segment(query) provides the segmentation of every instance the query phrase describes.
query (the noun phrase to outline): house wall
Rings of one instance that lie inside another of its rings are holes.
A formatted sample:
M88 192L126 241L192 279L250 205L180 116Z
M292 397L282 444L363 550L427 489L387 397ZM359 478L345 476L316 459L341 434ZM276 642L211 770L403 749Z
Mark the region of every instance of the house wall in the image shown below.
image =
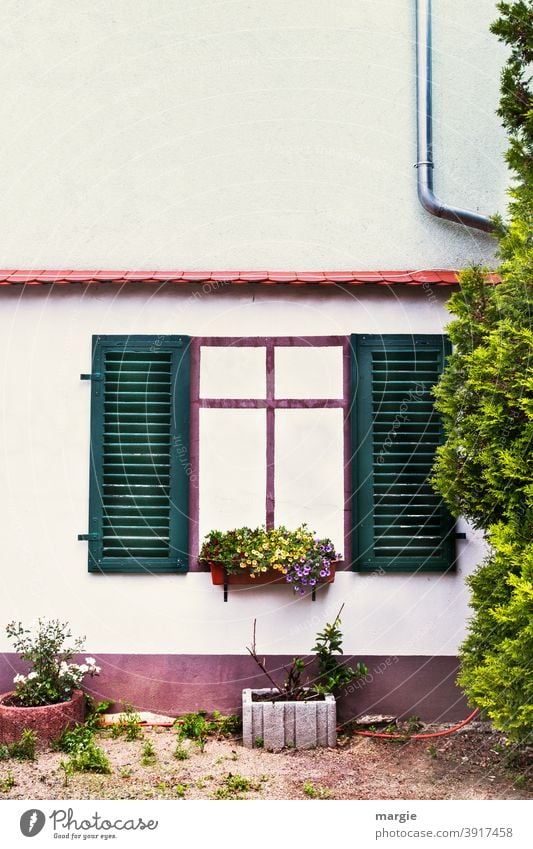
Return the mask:
M416 198L414 2L410 0L283 0L194 3L172 0L83 0L48 3L29 0L1 7L2 69L0 188L2 200L2 268L248 268L305 269L461 267L467 260L491 261L494 246L488 236L436 220L423 211ZM487 28L496 15L495 0L434 0L435 189L444 200L489 214L504 210L507 177L501 156L506 142L496 113L500 70L506 52Z
M266 336L274 325L280 336L342 336L351 333L442 333L448 316L444 304L449 290L371 286L328 289L223 288L204 292L201 287L150 286L131 283L119 293L111 284L83 286L10 288L3 292L0 316L1 408L0 441L2 445L0 507L4 576L0 620L17 619L28 622L42 615L71 621L76 632L86 635L87 648L95 655L153 655L167 666L170 657L188 655L190 664L211 664L214 650L219 660L218 676L242 679L243 655L256 617L261 652L274 657L310 651L316 632L345 604L343 619L346 653L380 664L389 657L390 674L399 672L398 658L423 666L434 656L450 661L464 635L468 598L463 580L483 555L479 536L469 528L466 541L459 541L458 572L447 574L362 574L340 571L334 583L318 593L317 600L295 600L289 587L231 588L228 604L223 603L221 587L212 586L209 573L190 572L186 575L101 575L87 572L87 543L77 541L77 534L87 529L88 500L90 384L78 378L90 369L91 334L181 334L238 337L245 326L248 335ZM341 455L342 430L336 442L316 460L327 481L330 459ZM145 699L158 661L147 657L151 675L142 667L135 672ZM123 671L123 659L113 661L98 686L110 686L116 697L116 666ZM303 492L292 495L288 486L284 507L296 520ZM0 651L10 651L3 629L0 633ZM233 515L221 521L241 523L238 505ZM205 501L215 521L209 494ZM160 697L157 692L150 697L152 706ZM131 675L123 687L133 686ZM3 679L9 684L10 668Z
M494 242L487 235L432 218L417 204L415 175L414 4L409 0L290 0L184 3L168 0L24 2L1 8L2 70L0 186L2 215L1 268L229 268L313 269L459 268L471 261L494 263ZM103 662L99 691L153 708L236 707L240 688L255 675L245 651L256 616L261 650L280 665L286 655L310 650L317 630L345 603L343 625L346 653L366 658L374 677L364 691L353 693L350 712L363 707L452 718L465 708L452 682L468 609L464 578L483 555L479 536L471 530L459 545L458 572L445 575L363 575L344 571L316 599L295 601L286 587L233 591L226 605L206 573L166 576L88 574L86 545L76 535L87 530L90 384L79 381L79 373L89 371L91 335L183 333L193 336L343 335L353 333L441 333L447 320L445 289L365 286L351 288L128 285L121 289L105 284L0 288L0 525L2 584L0 621L55 616L69 620ZM494 0L434 0L435 188L443 200L488 214L504 210L507 176L502 157L506 142L495 112L504 50L487 30L496 13ZM296 521L302 492L295 489L292 452L279 481L288 520ZM9 687L16 663L0 627L0 688ZM204 529L214 521L217 503L207 495L203 503ZM279 457L287 456L291 425L280 430ZM234 428L217 424L217 440L227 445ZM338 442L320 460L322 472L340 449Z

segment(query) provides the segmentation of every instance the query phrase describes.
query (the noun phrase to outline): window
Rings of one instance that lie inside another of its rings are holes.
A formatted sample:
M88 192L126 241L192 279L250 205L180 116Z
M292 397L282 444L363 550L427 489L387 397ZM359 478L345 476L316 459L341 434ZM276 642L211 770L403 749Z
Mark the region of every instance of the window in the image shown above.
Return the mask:
M339 552L343 552L351 530L346 515L345 459L343 455L349 400L349 339L345 337L208 337L194 340L191 349L194 364L191 399L192 403L193 464L198 470L198 492L192 492L192 562L197 552L196 545L213 528L224 530L245 525L253 527L258 525L295 527L305 522L321 536L330 536Z
M295 526L306 521L318 534L330 536L349 566L361 571L444 571L454 567L454 522L428 480L443 430L431 394L451 347L444 336L356 335L349 337L194 338L182 336L94 336L92 379L89 528L89 570L99 572L184 572L196 568L200 540L210 529L262 524ZM189 411L192 439L189 455Z
M443 437L440 419L434 408L431 390L441 373L446 355L450 353L450 343L442 336L401 335L389 336L360 335L352 337L353 365L352 371L354 407L352 412L354 568L363 571L443 571L453 567L455 534L453 521L442 500L433 490L428 481L437 448Z
M183 336L97 336L93 338L89 520L89 570L103 572L181 572L187 569L188 543L189 339Z

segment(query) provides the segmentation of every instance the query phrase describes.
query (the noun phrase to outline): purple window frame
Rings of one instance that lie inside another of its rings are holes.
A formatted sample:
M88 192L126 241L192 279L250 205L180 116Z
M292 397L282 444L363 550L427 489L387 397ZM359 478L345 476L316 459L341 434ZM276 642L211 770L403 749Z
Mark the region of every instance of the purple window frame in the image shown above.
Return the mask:
M350 341L348 336L255 337L194 337L191 341L190 428L190 453L191 473L190 478L189 571L208 571L208 567L199 564L199 461L200 457L199 430L200 408L246 409L266 409L266 481L265 504L266 525L271 528L274 523L275 499L275 409L312 409L339 408L343 410L344 557L341 569L349 568L351 561L351 496L350 399ZM342 347L343 397L336 399L302 398L296 399L275 399L275 347ZM266 351L266 398L213 399L200 397L200 351L201 347L264 347Z

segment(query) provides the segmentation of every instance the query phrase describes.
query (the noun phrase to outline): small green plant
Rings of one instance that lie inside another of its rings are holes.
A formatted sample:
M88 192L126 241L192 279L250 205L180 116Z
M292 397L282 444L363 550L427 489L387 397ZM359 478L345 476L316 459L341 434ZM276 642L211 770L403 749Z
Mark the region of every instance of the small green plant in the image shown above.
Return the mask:
M246 793L250 791L256 791L260 790L262 785L266 778L264 775L256 783L240 775L229 772L222 780L221 786L216 789L213 798L219 800L238 799L242 798L242 793Z
M397 727L396 722L392 722L385 727L385 733L396 733L397 729Z
M111 737L115 739L121 736L125 736L126 740L131 741L140 739L144 736L141 725L141 718L139 714L130 703L125 703L123 714L118 721L111 726Z
M85 693L86 709L86 718L84 724L94 730L98 730L101 726L102 715L105 714L113 703L113 701L105 700L95 703L93 699L89 694Z
M148 739L144 744L142 749L141 762L142 766L149 766L154 765L157 759L157 755L153 743Z
M304 794L309 798L316 799L333 799L333 792L328 788L322 787L317 787L311 782L305 782L302 789Z
M415 715L408 717L405 721L405 730L407 734L414 734L418 732L423 726L423 724L419 717Z
M19 741L11 743L8 747L9 755L14 758L20 760L29 760L34 761L36 757L36 749L37 737L35 732L29 729L24 729Z
M60 751L71 754L82 750L91 744L93 740L94 734L93 728L85 724L76 726L72 729L66 729L56 740L52 741L51 746L53 750Z
M63 786L67 788L69 780L74 771L70 760L68 761L61 760L59 763L59 767L63 772Z
M514 780L515 787L522 788L526 786L527 778L525 774L519 774Z
M196 787L199 789L205 789L207 783L203 778L202 780L201 778L196 781Z
M174 750L173 755L177 760L186 760L190 757L189 753L183 746L179 740Z
M234 714L226 716L222 715L219 711L215 710L210 723L211 732L220 737L225 737L237 735L242 731L242 722L240 717Z
M437 749L435 745L430 745L427 749L428 754L429 754L432 759L437 759L438 755Z
M9 759L10 754L9 756L9 751L7 746L3 744L0 744L0 761Z
M0 779L0 792L5 793L9 792L16 784L16 782L12 773L12 772L8 771L7 775Z
M181 799L185 798L185 795L189 785L187 784L180 783L175 786L174 791L176 798Z
M132 775L132 768L129 766L123 766L118 769L118 773L121 778L127 779L131 777Z
M212 726L208 719L205 711L199 711L199 712L188 714L180 718L179 735L179 740L188 739L192 739L195 744L199 747L201 752L204 752L207 738L212 730Z
M71 772L86 772L102 774L110 774L112 771L111 765L104 751L92 741L84 748L80 749L73 753L67 763L68 767Z
M264 739L261 737L256 737L254 743L255 747L258 748L264 748Z

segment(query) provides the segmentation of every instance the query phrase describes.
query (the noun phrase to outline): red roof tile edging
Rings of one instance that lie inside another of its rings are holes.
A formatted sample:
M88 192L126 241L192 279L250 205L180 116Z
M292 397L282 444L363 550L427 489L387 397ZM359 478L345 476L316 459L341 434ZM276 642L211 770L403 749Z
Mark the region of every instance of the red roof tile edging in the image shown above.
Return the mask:
M254 283L275 285L279 283L297 285L311 284L328 285L340 284L355 285L370 283L385 285L401 283L408 285L452 285L457 283L457 271L442 269L391 271L339 271L317 272L259 271L239 271L125 270L8 269L0 271L0 285L21 284L33 285L42 284L64 284L81 283L85 284L109 282L121 285L129 282L158 283L166 282L186 284L191 282L204 283L224 283L239 284ZM499 278L495 275L488 275L496 283Z

